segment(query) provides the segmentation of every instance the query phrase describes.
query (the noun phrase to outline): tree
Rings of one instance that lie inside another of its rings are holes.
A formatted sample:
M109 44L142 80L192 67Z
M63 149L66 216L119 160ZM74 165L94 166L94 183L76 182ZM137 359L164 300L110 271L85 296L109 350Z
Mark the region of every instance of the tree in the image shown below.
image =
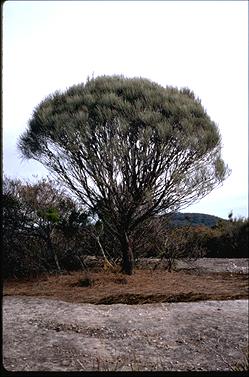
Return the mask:
M177 260L179 259L184 260L185 263L191 263L198 258L205 256L205 249L202 244L203 235L202 232L202 227L195 227L188 225L178 227L172 226L167 216L155 216L140 226L139 226L133 237L133 245L136 258L147 257L159 258L159 261L154 265L153 269L156 269L160 265L167 269L170 273L178 265Z
M179 210L202 198L223 182L229 172L221 157L221 139L217 126L210 118L193 92L186 88L180 90L172 87L163 87L146 79L138 78L129 79L122 76L103 76L90 79L84 84L74 86L63 92L56 92L46 98L36 107L25 131L20 137L18 146L24 158L32 158L42 163L58 179L80 199L82 204L92 210L96 210L100 219L118 240L122 256L122 268L125 273L132 274L134 263L131 242L131 236L137 226L155 214L160 214Z
M3 210L3 241L5 261L5 266L10 274L14 271L27 274L29 265L29 271L35 270L52 269L51 264L56 266L57 270L60 271L61 267L60 259L65 259L68 249L73 249L73 254L76 254L74 238L76 232L78 239L82 237L83 230L87 227L88 214L81 212L80 209L72 199L66 195L60 187L55 187L55 183L52 180L43 178L35 183L23 182L21 180L4 177L3 184L2 204Z
M220 220L213 228L214 235L209 241L210 254L224 258L244 258L248 257L248 245L249 223L249 219L241 217L238 218L234 217L232 211L228 214L228 220Z

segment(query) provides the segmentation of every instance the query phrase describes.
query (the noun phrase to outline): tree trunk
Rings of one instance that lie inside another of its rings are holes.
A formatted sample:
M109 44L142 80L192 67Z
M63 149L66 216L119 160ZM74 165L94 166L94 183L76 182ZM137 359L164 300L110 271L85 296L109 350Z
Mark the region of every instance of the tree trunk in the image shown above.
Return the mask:
M47 245L49 253L51 253L53 255L56 266L58 271L61 273L61 269L57 255L55 250L52 244L50 237L48 237L47 241Z
M134 258L130 240L129 239L126 233L120 238L121 249L122 255L122 269L121 271L128 275L132 275L134 271Z

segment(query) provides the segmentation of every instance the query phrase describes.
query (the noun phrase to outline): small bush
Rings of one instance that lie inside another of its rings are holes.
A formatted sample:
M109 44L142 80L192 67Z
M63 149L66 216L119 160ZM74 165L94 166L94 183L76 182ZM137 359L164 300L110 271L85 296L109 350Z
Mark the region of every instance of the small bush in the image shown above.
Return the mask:
M89 287L93 286L94 282L94 280L89 278L83 278L85 279L80 279L78 282L77 286L84 287Z

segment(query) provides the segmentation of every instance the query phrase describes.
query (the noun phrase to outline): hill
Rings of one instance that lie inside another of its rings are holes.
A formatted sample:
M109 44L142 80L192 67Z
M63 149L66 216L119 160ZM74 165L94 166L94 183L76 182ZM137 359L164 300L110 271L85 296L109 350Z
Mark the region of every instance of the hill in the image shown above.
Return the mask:
M170 215L169 218L172 226L178 227L191 225L192 226L199 226L201 225L206 226L211 228L217 224L219 220L228 221L219 217L207 214L199 213L183 213L177 212L175 213Z

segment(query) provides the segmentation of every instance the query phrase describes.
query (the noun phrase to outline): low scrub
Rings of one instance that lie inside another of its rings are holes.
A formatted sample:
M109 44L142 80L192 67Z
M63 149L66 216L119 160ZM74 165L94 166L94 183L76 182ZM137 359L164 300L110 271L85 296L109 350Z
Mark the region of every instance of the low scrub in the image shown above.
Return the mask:
M98 257L101 262L98 266L106 271L119 272L122 259L119 242L111 232L99 221L93 221L93 215L85 211L54 182L49 179L42 179L33 184L5 177L3 183L2 207L3 243L3 272L4 278L14 277L19 278L25 277L32 278L45 273L60 273L81 270L86 271L92 264L88 257ZM203 257L237 258L248 257L248 241L249 221L245 219L233 219L230 214L229 221L220 220L214 227L198 226L171 227L167 217L159 216L153 218L144 223L129 236L135 261L145 257L152 258L159 258L168 271L174 271L176 259L184 259L190 261Z

